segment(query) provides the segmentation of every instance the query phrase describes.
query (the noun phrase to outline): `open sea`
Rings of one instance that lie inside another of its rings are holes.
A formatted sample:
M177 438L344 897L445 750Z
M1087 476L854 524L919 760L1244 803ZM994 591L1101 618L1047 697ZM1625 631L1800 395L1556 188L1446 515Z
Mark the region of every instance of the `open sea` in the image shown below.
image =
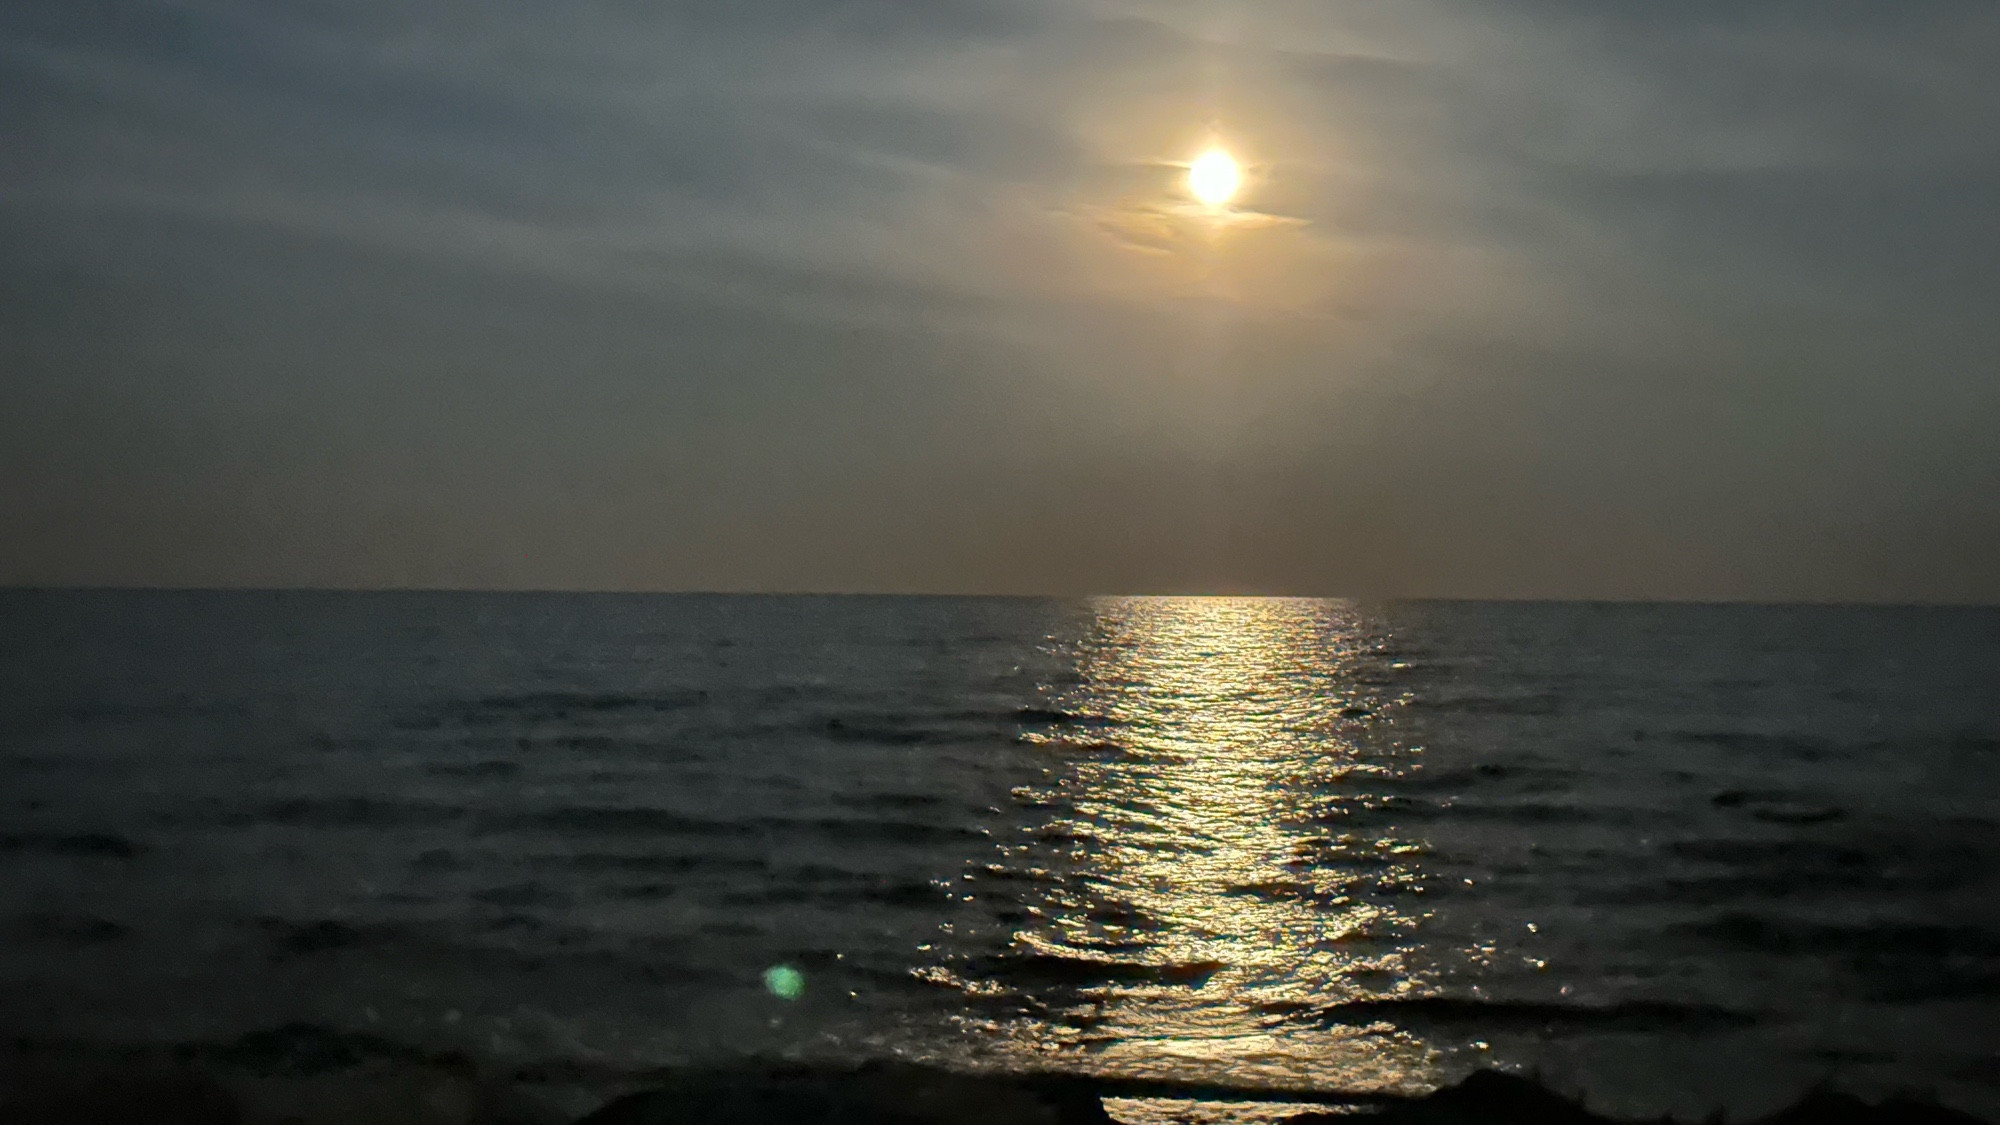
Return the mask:
M1972 609L1445 603L1209 598L1007 599L404 593L0 591L0 1038L79 1049L241 1043L278 1028L320 1043L393 1044L604 1076L687 1062L904 1058L972 1071L1060 1070L1280 1089L1422 1092L1479 1067L1518 1069L1615 1114L1762 1113L1820 1082L1870 1096L1907 1089L2000 1118L2000 610ZM1137 1102L1111 1109L1131 1121L1172 1118Z

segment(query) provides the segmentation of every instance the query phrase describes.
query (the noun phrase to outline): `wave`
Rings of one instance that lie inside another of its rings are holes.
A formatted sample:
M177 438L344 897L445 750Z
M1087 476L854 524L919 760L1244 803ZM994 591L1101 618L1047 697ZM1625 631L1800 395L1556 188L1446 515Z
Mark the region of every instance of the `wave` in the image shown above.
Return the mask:
M1704 1031L1748 1026L1758 1022L1755 1015L1717 1006L1633 999L1603 1006L1519 1000L1494 1000L1436 995L1432 996L1355 1001L1326 1007L1291 1004L1263 1005L1257 1010L1290 1017L1306 1016L1320 1024L1417 1023L1461 1026L1472 1032L1560 1029Z
M32 943L58 946L67 949L76 949L118 941L130 935L131 929L122 923L92 915L44 912L21 915L4 931L9 935Z
M837 795L830 798L831 803L841 807L862 810L905 810L943 807L949 803L946 798L931 794L896 792L880 792L856 795Z
M1776 735L1757 732L1733 731L1702 731L1676 730L1665 732L1662 736L1671 741L1687 744L1707 745L1761 757L1780 757L1802 761L1821 761L1840 753L1841 748L1831 742L1794 735Z
M689 816L658 808L611 806L572 806L544 812L497 815L482 818L475 829L480 834L503 834L526 831L546 831L587 836L641 836L748 837L760 834L756 824L748 820L723 820Z
M685 874L704 871L721 873L760 874L769 872L769 864L762 858L754 855L736 856L711 854L582 852L584 853L539 855L530 858L529 862L540 867L556 867L587 873L620 873Z
M1496 762L1483 762L1466 768L1450 769L1416 769L1395 779L1396 788L1404 790L1455 792L1469 787L1518 777L1530 772L1548 773L1554 771L1531 771L1523 767L1506 765Z
M2000 977L2000 933L1976 926L1878 922L1869 924L1843 925L1804 921L1763 914L1731 912L1687 928L1703 936L1774 953L1842 953L1876 957L1887 956L1976 959L1991 963Z
M2000 996L2000 932L1969 925L1886 923L1839 925L1737 911L1679 928L1684 933L1709 941L1776 957L1814 956L1843 966L1862 983L1861 993L1872 1001L1895 1003L1966 1000Z
M71 834L51 833L0 833L0 852L25 852L67 856L96 857L128 859L137 857L144 849L126 837L109 833L92 832Z
M1199 988L1227 965L1218 961L1176 962L1158 963L1042 952L1009 954L969 960L965 968L970 976L1035 985L1065 985L1073 987L1113 984L1163 984Z
M393 944L402 940L406 935L402 927L379 924L358 924L332 919L302 921L271 917L257 919L258 925L266 934L275 950L284 955L303 956L364 946Z
M240 814L226 819L234 823L265 823L296 827L327 828L379 828L418 826L445 823L463 818L469 812L463 806L420 800L390 800L359 796L299 798L275 803L254 814Z
M1597 807L1539 801L1492 801L1444 800L1404 796L1397 792L1337 797L1316 815L1319 822L1327 826L1448 820L1533 825L1601 823L1606 824L1627 823L1642 814L1637 809Z
M1846 818L1847 810L1836 805L1809 805L1797 801L1794 794L1776 790L1727 790L1713 795L1710 802L1716 808L1746 811L1755 819L1769 823L1803 826L1828 823Z
M821 903L835 906L859 900L897 908L927 909L935 906L944 899L944 891L928 881L910 880L870 880L857 885L828 886L822 885L783 884L729 892L716 897L718 903L730 906L792 906Z
M899 746L960 743L1004 736L1008 728L1067 726L1093 729L1117 725L1116 721L1103 716L1033 707L1024 707L1008 710L980 710L950 709L909 712L862 711L833 716L808 727L835 741Z
M474 890L470 895L471 900L486 905L507 908L545 907L558 908L570 905L574 896L533 881L521 883L511 883Z
M492 778L512 776L521 771L520 763L504 759L490 759L464 763L440 763L426 764L424 772L433 776L465 778Z
M1451 697L1416 697L1407 705L1414 710L1479 715L1553 716L1561 712L1563 704L1560 696L1549 693L1519 695L1471 695Z
M863 819L832 817L776 817L766 816L725 819L692 816L658 808L613 806L573 806L546 812L490 816L481 820L477 830L484 835L528 831L545 831L586 836L679 836L721 838L749 838L792 835L818 836L842 842L862 842L916 844L985 840L986 830L961 824L940 824L909 820Z
M1739 869L1731 874L1773 879L1775 885L1789 884L1792 893L1872 891L1903 894L1921 891L1952 891L1976 886L1990 879L2000 851L1993 826L1984 822L1958 825L1943 821L1932 826L1928 838L1851 835L1829 841L1792 835L1775 838L1706 838L1670 841L1665 851L1675 858Z
M709 693L701 690L672 690L648 694L612 693L572 691L542 691L492 695L466 700L447 701L404 713L393 720L391 725L402 730L435 730L452 723L469 727L570 720L582 716L599 716L622 712L664 713L698 706L708 701Z
M942 740L945 736L943 732L906 725L894 719L834 718L824 720L821 729L826 736L835 741L874 743L888 745L913 745Z
M1102 729L1126 725L1123 721L1110 716L1089 712L1033 707L1020 707L1011 714L1014 720L1025 725L1065 725Z

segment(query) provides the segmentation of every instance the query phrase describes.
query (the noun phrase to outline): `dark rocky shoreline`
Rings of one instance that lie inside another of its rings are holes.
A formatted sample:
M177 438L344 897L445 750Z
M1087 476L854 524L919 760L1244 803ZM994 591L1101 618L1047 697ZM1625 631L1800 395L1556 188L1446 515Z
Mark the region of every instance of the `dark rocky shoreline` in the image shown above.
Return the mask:
M808 1071L692 1076L680 1083L620 1098L583 1118L577 1125L679 1125L697 1122L738 1125L767 1122L915 1125L1040 1122L1050 1125L1111 1125L1102 1097L1210 1095L1220 1100L1256 1100L1254 1091L1201 1089L1154 1083L1127 1083L1075 1078L975 1079L895 1067L880 1067L836 1074ZM1620 1120L1601 1116L1529 1079L1485 1070L1422 1098L1329 1099L1316 1108L1306 1101L1290 1125L1603 1125ZM1749 1125L1981 1125L1980 1119L1948 1108L1902 1098L1874 1104L1824 1090Z
M849 1068L751 1062L729 1069L665 1069L637 1074L602 1072L572 1065L520 1067L499 1074L460 1055L424 1052L365 1035L333 1033L299 1024L214 1045L115 1052L17 1041L0 1069L0 1122L10 1125L713 1125L1110 1125L1103 1097L1279 1103L1295 1109L1294 1125L1362 1121L1382 1125L1606 1125L1612 1121L1530 1079L1486 1070L1421 1098L1356 1096L1060 1075L975 1076L892 1062ZM1749 1121L1753 1125L1985 1125L1969 1114L1917 1100L1895 1099L1873 1105L1834 1091L1815 1091L1782 1112Z

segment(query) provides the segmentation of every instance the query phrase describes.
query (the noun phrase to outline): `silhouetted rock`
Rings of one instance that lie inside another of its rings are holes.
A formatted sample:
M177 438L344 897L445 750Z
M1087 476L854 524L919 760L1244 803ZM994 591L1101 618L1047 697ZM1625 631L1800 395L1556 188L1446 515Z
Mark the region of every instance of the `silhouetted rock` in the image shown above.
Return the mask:
M1359 1116L1352 1114L1312 1114L1291 1118L1290 1125L1553 1125L1616 1125L1624 1119L1601 1116L1529 1079L1491 1071L1479 1071L1454 1086L1443 1088L1423 1098L1391 1103L1379 1113ZM1986 1125L1980 1119L1955 1110L1900 1098L1872 1105L1845 1094L1817 1090L1791 1107L1746 1125ZM1710 1119L1712 1125L1723 1120L1719 1115Z
M10 1125L241 1125L243 1117L235 1097L213 1081L193 1073L107 1073L51 1079L10 1075L5 1086L0 1088L0 1120Z
M1622 1119L1604 1116L1527 1078L1487 1070L1421 1098L1329 1096L1318 1113L1311 1097L1168 1081L1052 1075L973 1076L884 1062L850 1069L752 1063L729 1069L653 1071L649 1090L622 1096L579 1118L579 1110L638 1076L542 1073L484 1074L457 1056L433 1056L363 1036L343 1036L299 1024L215 1047L90 1060L47 1051L24 1051L0 1063L0 1125L562 1125L1011 1125L1112 1125L1102 1097L1155 1097L1194 1101L1272 1099L1305 1110L1290 1125L1618 1125ZM1903 1098L1874 1104L1824 1089L1777 1113L1742 1125L1985 1125L1967 1113ZM562 1081L574 1082L574 1096L553 1097Z
M1978 1118L1956 1110L1901 1098L1894 1098L1879 1104L1869 1104L1849 1095L1817 1089L1794 1105L1752 1125L1986 1125Z

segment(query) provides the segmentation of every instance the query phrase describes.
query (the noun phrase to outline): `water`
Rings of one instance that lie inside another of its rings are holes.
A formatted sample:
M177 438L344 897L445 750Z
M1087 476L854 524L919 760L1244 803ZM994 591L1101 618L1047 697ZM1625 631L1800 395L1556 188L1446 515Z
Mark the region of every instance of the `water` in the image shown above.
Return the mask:
M842 1060L900 1055L969 1069L1049 1068L1293 1088L1418 1092L1480 1065L1530 1068L1602 1108L1641 1113L1766 1110L1822 1079L1865 1094L1912 1088L1991 1116L2000 1100L2000 612L1986 610L1408 603L1232 599L1042 600L398 594L2 592L0 614L0 1035L83 1044L214 1043L292 1022L503 1059L620 1069L759 1054Z

